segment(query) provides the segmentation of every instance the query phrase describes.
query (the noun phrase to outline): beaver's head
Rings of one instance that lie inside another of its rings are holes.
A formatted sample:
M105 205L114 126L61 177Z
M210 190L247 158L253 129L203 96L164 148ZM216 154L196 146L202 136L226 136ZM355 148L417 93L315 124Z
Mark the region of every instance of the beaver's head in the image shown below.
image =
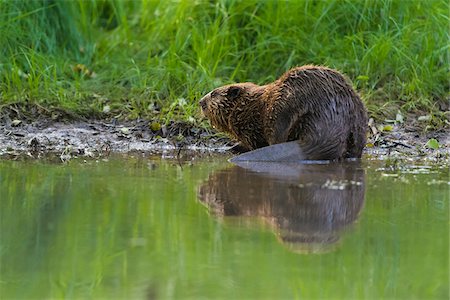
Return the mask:
M199 102L203 113L210 121L213 126L219 130L225 131L229 131L228 119L231 113L235 110L238 105L244 105L247 101L244 99L251 99L255 91L259 86L252 83L239 83L223 86L215 89L203 97Z

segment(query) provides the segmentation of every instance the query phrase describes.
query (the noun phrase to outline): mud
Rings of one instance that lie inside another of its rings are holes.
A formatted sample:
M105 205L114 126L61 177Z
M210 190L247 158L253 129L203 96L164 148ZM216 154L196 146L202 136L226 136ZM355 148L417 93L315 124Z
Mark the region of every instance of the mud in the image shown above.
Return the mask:
M234 144L225 137L217 137L212 133L184 122L176 122L166 125L155 131L151 129L148 121L140 120L121 122L113 120L96 120L61 122L48 120L40 120L29 123L23 122L17 124L12 121L4 121L0 123L0 157L13 159L25 155L37 158L53 154L60 155L62 160L74 157L96 157L107 156L112 153L127 153L138 152L154 154L174 153L178 156L186 152L197 152L201 153L212 152L224 152Z
M44 157L50 154L58 156L63 161L78 157L104 157L114 153L129 153L160 154L176 157L194 153L200 154L225 153L231 156L228 150L234 143L226 137L218 135L214 132L185 122L173 122L153 131L148 120L121 121L113 120L56 121L49 119L42 119L34 121L20 121L9 118L1 118L0 123L0 158L7 159L16 159L24 156L36 158ZM368 145L364 151L363 157L367 159L388 159L412 161L420 160L450 165L450 133L447 128L437 132L408 131L404 126L394 126L390 132L377 132L376 127L372 127L368 140ZM432 149L425 145L432 138L436 139L439 144L439 149Z

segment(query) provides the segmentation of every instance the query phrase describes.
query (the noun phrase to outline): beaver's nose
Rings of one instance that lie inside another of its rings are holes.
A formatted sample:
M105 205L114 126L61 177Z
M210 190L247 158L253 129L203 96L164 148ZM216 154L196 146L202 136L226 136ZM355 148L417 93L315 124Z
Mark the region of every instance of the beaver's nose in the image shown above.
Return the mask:
M202 110L206 110L207 106L206 100L203 98L199 101L199 104L202 109Z

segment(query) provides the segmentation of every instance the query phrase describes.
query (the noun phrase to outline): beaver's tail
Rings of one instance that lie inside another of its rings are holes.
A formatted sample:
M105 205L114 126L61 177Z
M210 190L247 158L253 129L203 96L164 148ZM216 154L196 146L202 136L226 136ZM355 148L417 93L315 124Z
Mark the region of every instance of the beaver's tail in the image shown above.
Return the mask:
M291 141L293 142L282 143L269 146L261 148L248 152L241 154L229 160L234 163L243 162L269 161L276 162L297 162L306 160L310 159L304 152L301 147L298 141Z
M339 160L349 158L360 158L364 144L362 140L355 143L352 138L346 138L341 134L334 134L332 129L325 134L312 140L305 141L299 140L276 144L261 148L241 154L229 160L234 163L247 161L252 162L284 162L325 161Z

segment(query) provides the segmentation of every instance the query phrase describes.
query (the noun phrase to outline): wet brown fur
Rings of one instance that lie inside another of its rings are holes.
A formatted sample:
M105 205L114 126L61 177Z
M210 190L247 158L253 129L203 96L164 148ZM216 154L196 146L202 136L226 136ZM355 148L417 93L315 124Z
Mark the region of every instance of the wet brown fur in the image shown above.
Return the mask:
M342 74L335 70L324 67L308 65L291 69L274 82L263 86L259 86L252 83L243 83L233 84L217 88L203 97L200 102L203 112L209 119L214 127L229 134L241 142L244 147L251 150L270 145L290 141L298 140L302 149L307 155L309 159L329 159L360 158L366 141L367 115L363 104L357 94Z

